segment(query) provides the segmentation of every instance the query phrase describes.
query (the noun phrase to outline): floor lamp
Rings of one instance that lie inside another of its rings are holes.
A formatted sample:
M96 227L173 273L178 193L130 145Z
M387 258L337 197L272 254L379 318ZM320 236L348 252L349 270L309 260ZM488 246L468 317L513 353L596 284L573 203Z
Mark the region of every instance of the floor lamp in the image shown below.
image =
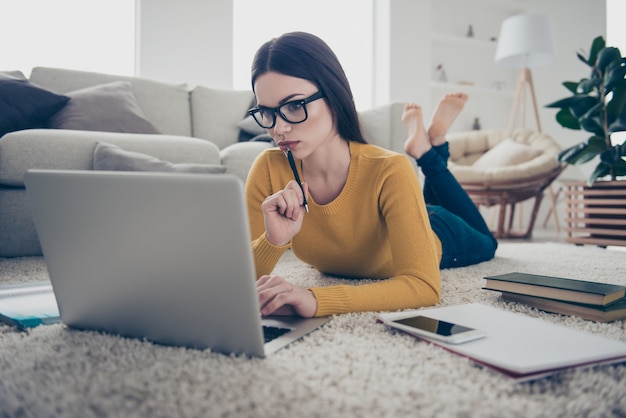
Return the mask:
M521 101L522 116L520 125L525 128L526 94L527 87L530 94L538 131L541 132L539 116L530 68L546 65L552 62L556 56L552 25L548 16L531 14L523 14L510 17L503 21L497 46L495 58L496 64L503 67L521 69L517 85L513 107L509 123L509 130L514 129L518 110Z
M496 64L503 67L521 69L516 88L514 100L509 122L509 132L514 130L518 113L521 106L521 127L525 129L527 103L526 99L528 90L537 128L537 132L541 132L541 126L533 82L530 68L546 65L552 62L556 56L556 52L552 25L549 17L544 15L530 14L522 14L509 17L503 21L496 50L495 59ZM550 185L549 190L551 197L551 210L555 219L557 231L560 231L559 221L556 209L555 195Z

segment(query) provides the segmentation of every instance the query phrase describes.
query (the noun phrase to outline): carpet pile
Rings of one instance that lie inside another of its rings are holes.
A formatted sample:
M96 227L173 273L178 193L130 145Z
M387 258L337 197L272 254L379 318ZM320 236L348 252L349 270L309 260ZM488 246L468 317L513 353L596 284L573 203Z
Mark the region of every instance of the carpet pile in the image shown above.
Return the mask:
M24 333L0 324L0 416L38 417L42 416L87 417L194 417L217 416L268 417L392 417L401 416L444 417L557 417L564 416L626 417L626 364L569 370L534 382L517 383L494 371L477 366L469 360L403 334L390 331L375 321L375 313L356 313L336 316L321 329L265 359L223 355L218 353L155 345L148 342L92 332L70 330L59 324L39 327ZM626 252L554 243L501 243L494 260L473 266L442 271L442 297L439 307L477 302L626 342L625 321L598 323L542 312L523 305L503 302L498 293L482 290L485 275L519 271L626 285ZM358 281L327 277L287 253L275 270L300 286L343 284L359 285ZM42 258L0 259L0 284L46 279L48 274Z

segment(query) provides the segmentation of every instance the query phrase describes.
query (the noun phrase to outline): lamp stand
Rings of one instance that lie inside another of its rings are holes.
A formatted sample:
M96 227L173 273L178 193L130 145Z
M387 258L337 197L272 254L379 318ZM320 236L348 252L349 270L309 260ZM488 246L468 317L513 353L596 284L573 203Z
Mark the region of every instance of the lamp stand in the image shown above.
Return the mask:
M513 132L518 113L518 109L521 101L521 128L525 128L526 110L526 90L527 86L530 93L532 106L535 118L537 128L537 132L541 133L541 127L531 71L528 67L524 67L520 73L517 85L511 114L509 124L509 131ZM550 195L551 206L546 219L545 225L550 214L554 216L557 232L560 232L560 224L556 208L556 201L557 197L551 185L547 188Z
M530 68L524 67L520 73L516 89L514 101L509 123L509 130L513 132L517 116L519 105L521 101L521 109L522 113L521 122L521 127L525 129L526 109L526 86L530 92L535 119L537 127L537 132L541 132L541 128L537 104Z

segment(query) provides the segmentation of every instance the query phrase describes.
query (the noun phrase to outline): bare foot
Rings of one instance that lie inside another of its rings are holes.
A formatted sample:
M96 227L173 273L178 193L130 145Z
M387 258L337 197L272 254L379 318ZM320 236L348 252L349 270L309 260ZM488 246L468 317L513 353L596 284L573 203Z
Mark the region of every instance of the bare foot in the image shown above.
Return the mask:
M433 114L430 125L428 129L428 135L433 146L441 145L447 141L445 137L450 127L463 108L468 98L467 94L459 92L458 93L446 94L439 102Z
M407 131L408 137L404 145L404 149L407 154L416 159L418 159L428 151L432 147L428 138L424 125L422 111L421 107L413 103L407 103L404 108L404 112L401 119Z

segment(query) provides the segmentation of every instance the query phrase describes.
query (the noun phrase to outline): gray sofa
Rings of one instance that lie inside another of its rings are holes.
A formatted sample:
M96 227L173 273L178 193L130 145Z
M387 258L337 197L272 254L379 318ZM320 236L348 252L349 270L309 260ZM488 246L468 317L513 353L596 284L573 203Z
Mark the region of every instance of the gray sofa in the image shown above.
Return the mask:
M103 142L119 146L124 150L138 152L172 163L218 164L226 167L225 172L235 175L245 181L250 165L261 151L274 145L270 142L256 141L240 142L242 133L252 135L255 127L245 115L253 99L253 92L217 89L201 86L172 85L145 79L55 68L35 67L30 76L30 82L45 89L72 97L72 93L90 87L120 81L129 82L137 103L145 116L160 133L156 134L112 132L70 129L24 129L8 133L0 138L0 257L32 256L42 254L32 219L23 181L23 174L30 168L51 169L92 170L94 165L94 150L97 143ZM370 142L386 148L401 151L405 136L400 119L404 104L393 103L360 113L364 131ZM20 77L19 72L10 75Z

